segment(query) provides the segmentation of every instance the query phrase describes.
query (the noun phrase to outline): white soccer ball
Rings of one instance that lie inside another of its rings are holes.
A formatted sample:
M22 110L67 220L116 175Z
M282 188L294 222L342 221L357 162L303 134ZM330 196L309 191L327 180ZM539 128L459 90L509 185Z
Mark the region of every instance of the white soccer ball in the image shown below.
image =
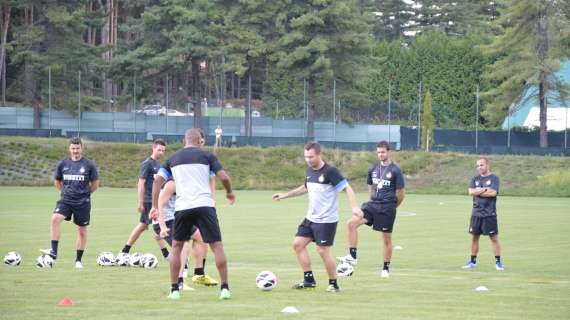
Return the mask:
M115 258L115 265L120 266L130 266L130 255L127 253L122 252L118 254L117 255Z
M352 265L348 263L344 262L340 264L339 264L336 271L338 276L341 277L345 277L352 276L354 271L354 269Z
M97 260L97 264L101 266L113 266L114 264L115 258L113 253L111 252L101 252L98 256Z
M273 272L269 271L262 271L257 275L256 280L256 286L260 289L264 291L270 291L276 287L278 282L278 280L276 276Z
M36 266L39 268L51 268L53 267L53 263L54 261L52 257L48 255L40 255L36 260Z
M156 268L158 264L158 260L157 257L150 253L145 253L141 259L141 263L144 268Z
M13 266L17 266L21 263L22 259L21 255L17 252L13 251L9 252L4 256L4 262L6 265Z
M132 253L134 254L130 255L129 261L129 265L132 267L142 267L141 258L142 260L142 254L138 253Z

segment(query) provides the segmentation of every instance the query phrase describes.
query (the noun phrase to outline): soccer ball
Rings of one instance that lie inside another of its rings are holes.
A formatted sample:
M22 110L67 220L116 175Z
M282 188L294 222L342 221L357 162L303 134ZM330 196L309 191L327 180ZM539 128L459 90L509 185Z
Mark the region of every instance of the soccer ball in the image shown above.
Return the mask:
M156 268L158 264L158 260L157 257L150 253L147 253L143 255L141 259L141 263L144 268Z
M348 277L353 275L354 269L352 265L348 263L344 262L340 264L337 267L336 271L338 276L343 277Z
M52 257L48 255L40 255L36 260L36 266L39 268L52 268L53 266L54 261Z
M260 289L264 291L270 291L276 287L278 281L276 275L270 271L262 271L257 275L256 280L256 286Z
M130 264L130 255L127 253L122 252L118 254L117 255L115 258L115 265L120 266L129 266Z
M21 262L22 258L20 254L18 252L12 251L13 252L8 252L4 257L4 262L6 265L13 266L18 266Z
M101 266L113 266L114 264L115 258L113 253L111 252L101 252L98 257L97 260L97 264Z
M132 253L134 254L130 255L129 264L132 267L142 267L142 265L141 261L142 255L139 253Z

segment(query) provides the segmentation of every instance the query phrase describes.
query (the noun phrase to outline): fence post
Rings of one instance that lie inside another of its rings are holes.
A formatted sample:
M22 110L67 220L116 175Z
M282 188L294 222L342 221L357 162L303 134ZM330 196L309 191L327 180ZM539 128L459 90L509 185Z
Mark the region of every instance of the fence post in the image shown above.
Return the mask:
M80 137L81 127L81 71L78 71L78 128L77 137Z
M479 84L477 84L476 87L476 121L475 140L475 153L478 153L478 130L479 112Z
M169 92L169 75L167 72L166 77L166 97L165 116L165 135L168 135L168 118Z
M307 119L308 121L307 113L308 115L306 96L306 86L307 88L306 78L304 78L303 81L303 107L304 113L303 117L304 121L303 128L304 126L304 138L308 137L307 136Z
M48 67L48 123L49 135L50 139L52 135L51 124L51 113L52 109L51 100L51 67Z
M336 141L336 79L333 79L333 104L332 102L333 110L332 116L333 124L333 130L332 128L333 134L333 141Z
M388 132L388 144L392 143L391 142L391 81L389 81L388 96L389 101L388 102Z
M137 127L136 110L136 75L134 75L133 78L133 109L134 123L133 142L134 143L136 143L136 131Z
M422 86L422 81L419 82L418 93L418 112L417 119L418 123L417 130L417 146L418 150L421 149L421 106Z

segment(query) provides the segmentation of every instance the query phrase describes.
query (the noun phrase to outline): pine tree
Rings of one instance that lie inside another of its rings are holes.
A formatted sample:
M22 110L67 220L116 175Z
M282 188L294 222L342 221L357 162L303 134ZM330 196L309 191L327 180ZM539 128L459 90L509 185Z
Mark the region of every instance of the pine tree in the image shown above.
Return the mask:
M410 23L414 13L410 4L400 0L388 0L384 1L375 1L375 10L374 14L375 20L373 33L376 39L381 40L393 40L405 36L404 32L411 27Z
M538 99L540 107L540 147L548 147L547 125L548 91L555 91L562 96L566 96L568 88L560 80L555 77L555 73L560 67L560 60L570 55L570 26L568 22L568 16L564 14L564 10L568 5L568 0L551 0L545 1L523 0L510 0L502 17L498 20L502 28L502 32L487 49L489 54L497 56L496 62L489 66L486 77L495 83L497 86L485 92L484 96L488 102L488 107L482 115L494 122L500 122L505 116L510 105L519 102L526 91L538 87L533 96Z
M293 72L297 77L297 81L301 82L306 79L308 87L308 108L307 135L310 139L315 137L314 124L319 110L317 100L318 92L323 92L324 88L336 78L347 86L354 86L357 82L365 79L363 72L367 65L369 37L369 27L367 16L361 13L357 1L331 0L315 0L309 1L293 0L288 7L288 11L280 15L277 20L277 27L282 32L278 42L279 49L273 57L277 62L277 68L284 72Z

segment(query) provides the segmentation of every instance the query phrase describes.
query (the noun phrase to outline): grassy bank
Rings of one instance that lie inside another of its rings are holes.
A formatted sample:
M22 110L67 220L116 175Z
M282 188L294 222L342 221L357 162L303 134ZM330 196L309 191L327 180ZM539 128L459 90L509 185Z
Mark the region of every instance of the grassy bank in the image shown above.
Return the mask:
M295 187L302 183L304 178L304 163L301 146L264 148L247 147L234 149L223 149L216 152L222 163L230 174L236 189L277 190ZM547 196L570 197L570 159L561 157L527 156L490 156L492 170L501 177L501 194L521 196ZM394 152L394 159L401 167L406 176L408 192L430 194L465 194L468 180L476 174L474 166L478 156L452 153ZM57 162L67 154L67 140L0 136L0 185L42 186L51 184L51 177ZM104 143L86 141L84 155L96 162L101 172L101 182L104 187L135 187L139 165L150 154L150 145L138 145L123 143ZM362 191L366 189L366 173L369 166L377 160L374 152L358 152L339 150L325 150L324 154L325 160L339 168L357 190ZM180 148L179 144L168 146L168 156Z

